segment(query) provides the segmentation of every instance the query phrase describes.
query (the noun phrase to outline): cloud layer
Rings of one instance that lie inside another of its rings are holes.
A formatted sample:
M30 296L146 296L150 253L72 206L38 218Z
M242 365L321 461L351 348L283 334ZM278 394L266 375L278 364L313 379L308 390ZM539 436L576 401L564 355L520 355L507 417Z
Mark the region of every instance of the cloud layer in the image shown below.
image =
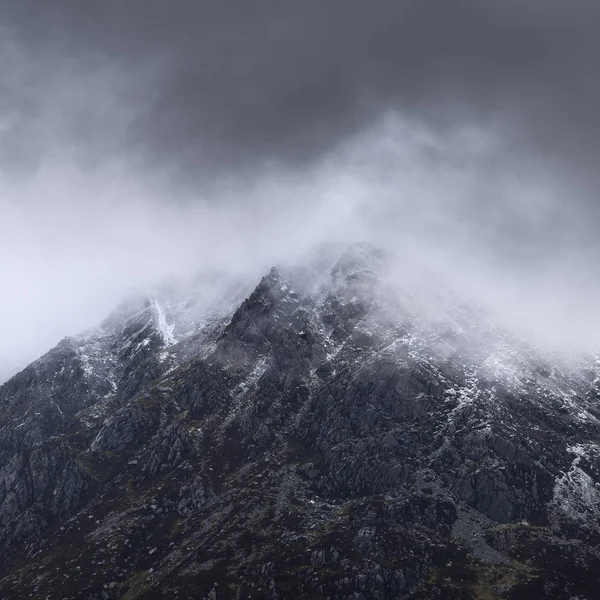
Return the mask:
M25 0L3 2L4 39L8 35L26 57L26 67L5 53L9 76L2 86L13 90L3 100L15 111L15 131L27 139L39 118L47 122L44 107L59 105L62 132L84 141L88 152L102 155L124 149L150 163L166 165L191 177L271 159L298 162L309 160L370 123L375 114L395 107L443 128L461 119L473 122L502 121L514 150L524 146L592 178L600 141L600 120L597 114L600 86L596 77L600 48L596 29L600 8L593 0L560 1L466 0L436 4L399 0L303 2L263 0L235 9L215 0L162 2L106 0L92 5L74 0L51 0L42 4ZM95 93L91 106L80 93L101 80L118 104L110 106L106 93ZM17 158L31 160L32 148ZM53 80L52 90L39 84Z
M93 4L64 0L40 4L24 0L2 3L0 51L0 214L2 225L0 275L4 290L0 302L0 363L23 363L65 336L97 322L125 295L167 275L183 275L208 264L258 277L270 264L293 260L323 241L373 240L393 248L401 257L434 265L468 296L486 303L503 317L557 344L591 343L600 338L600 320L596 314L599 253L596 231L599 222L597 158L600 153L599 85L597 79L600 45L595 29L600 9L594 2L459 0L451 3L391 2L254 2L235 11L218 2L114 0Z

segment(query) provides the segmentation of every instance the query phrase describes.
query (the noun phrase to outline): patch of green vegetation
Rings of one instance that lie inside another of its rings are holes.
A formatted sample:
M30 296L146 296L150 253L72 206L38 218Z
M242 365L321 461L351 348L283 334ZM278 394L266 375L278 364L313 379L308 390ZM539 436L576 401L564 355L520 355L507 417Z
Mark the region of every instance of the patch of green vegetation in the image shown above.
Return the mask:
M524 530L528 531L537 530L542 530L543 527L532 525L524 521L519 522L501 524L494 527L488 530L491 532L499 533L505 531L513 531Z
M184 520L181 518L177 518L173 523L171 527L171 531L176 535L181 535L186 532L185 531Z
M130 477L125 480L121 481L120 485L119 485L121 489L128 495L136 497L140 497L140 493L135 483L134 479Z
M95 452L86 452L78 454L73 458L81 469L93 479L99 482L107 482L114 473L115 463L115 458L114 453L107 451L97 451Z
M337 510L337 514L341 516L346 516L351 515L355 507L355 502L351 501L348 501L343 504L339 505L336 509Z
M135 571L123 585L123 587L127 590L122 600L136 600L149 590L147 573L142 571Z
M499 590L506 590L535 579L537 576L533 570L519 563L515 563L511 565L496 565L487 569L483 569L477 573L477 583L471 588L476 598L482 600L501 600L505 595Z
M427 584L441 587L450 582L457 585L470 594L477 600L502 600L505 596L506 590L531 581L538 577L536 570L517 562L513 562L509 564L498 564L492 565L474 564L454 565L442 568L431 569Z
M151 396L143 396L138 399L138 403L143 410L149 412L159 412L162 404L160 396L149 395Z

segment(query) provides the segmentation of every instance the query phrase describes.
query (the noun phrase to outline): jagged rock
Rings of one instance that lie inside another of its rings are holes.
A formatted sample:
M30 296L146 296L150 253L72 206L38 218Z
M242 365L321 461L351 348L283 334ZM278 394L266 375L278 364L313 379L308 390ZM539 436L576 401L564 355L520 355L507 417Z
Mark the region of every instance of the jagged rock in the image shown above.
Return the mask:
M326 268L272 269L244 301L239 288L228 303L199 301L200 279L188 290L135 300L120 307L97 329L67 340L0 387L0 597L11 598L312 598L379 600L397 598L595 598L600 587L600 376L594 356L570 368L494 326L484 314L440 289L444 310L420 311L420 299L387 279L391 256L363 243L352 247Z

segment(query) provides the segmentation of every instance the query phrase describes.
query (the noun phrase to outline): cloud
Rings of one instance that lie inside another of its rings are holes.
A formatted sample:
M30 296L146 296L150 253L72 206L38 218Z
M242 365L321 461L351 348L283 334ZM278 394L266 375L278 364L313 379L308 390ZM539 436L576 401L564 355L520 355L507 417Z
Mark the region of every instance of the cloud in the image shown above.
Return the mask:
M161 2L106 0L93 6L74 0L54 0L44 3L16 0L3 3L5 28L18 46L28 49L30 70L71 74L68 89L87 88L101 70L119 71L123 76L106 83L120 101L109 109L97 110L106 94L95 94L97 100L78 111L63 111L63 128L73 138L84 138L87 153L105 157L121 150L155 168L170 169L180 178L200 179L232 170L251 169L265 160L305 165L368 125L383 112L394 109L428 121L431 126L452 128L459 119L485 127L489 121L504 120L506 140L514 153L533 153L553 167L571 171L597 185L595 162L599 151L600 123L597 113L600 90L596 75L600 51L596 27L600 6L591 0L560 1L475 0L429 3L400 0L302 2L261 0L233 11L221 2L184 0ZM42 85L30 98L14 98L12 109L30 111L53 95Z
M482 302L507 322L523 326L555 343L590 343L600 328L594 310L599 293L589 274L595 272L594 255L586 255L580 243L584 236L579 222L569 217L563 189L546 173L531 173L527 177L492 159L503 150L501 132L461 127L442 136L425 124L393 111L359 134L343 142L308 169L284 169L267 164L252 177L232 178L197 192L181 187L167 194L164 184L137 178L125 165L85 170L66 161L46 161L29 179L6 177L0 180L0 211L5 230L0 242L0 277L5 291L0 299L2 358L25 360L43 352L62 337L98 323L121 299L166 277L188 276L205 267L239 274L254 282L273 264L295 262L324 242L350 243L363 238L393 249L405 266L406 286L415 284L407 275L422 268L434 269L467 298ZM553 223L561 223L562 238L553 231Z
M599 329L596 316L598 247L597 161L600 126L596 109L600 93L596 75L600 43L594 27L600 8L591 2L458 0L450 4L378 0L374 2L254 2L234 12L216 2L105 2L93 4L62 0L40 4L22 0L3 3L0 58L0 216L2 224L0 275L5 291L0 301L0 361L23 361L45 350L63 336L98 322L123 296L166 275L182 275L207 265L257 276L274 263L294 260L321 242L370 239L394 248L408 263L424 262L445 273L466 295L486 303L503 317L557 342L595 342Z

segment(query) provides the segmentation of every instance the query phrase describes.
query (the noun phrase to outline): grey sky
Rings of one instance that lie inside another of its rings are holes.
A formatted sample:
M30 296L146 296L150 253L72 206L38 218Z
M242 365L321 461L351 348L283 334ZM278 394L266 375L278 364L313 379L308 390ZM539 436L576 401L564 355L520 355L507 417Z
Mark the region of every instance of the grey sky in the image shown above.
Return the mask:
M46 0L0 0L0 221L6 226L0 241L0 276L7 290L0 299L0 363L32 358L63 336L97 322L126 292L164 274L191 270L211 256L256 272L279 259L289 259L324 239L371 237L436 261L442 256L465 288L506 302L505 312L520 310L524 322L533 314L560 323L561 331L577 330L576 339L600 337L600 318L596 317L600 255L597 232L599 217L600 97L600 3L590 0L382 0L256 1L234 4L213 0Z
M32 71L42 70L41 77L71 77L71 82L86 86L102 71L113 75L114 121L93 106L80 105L62 124L63 134L81 138L91 155L121 150L137 154L152 162L184 168L189 176L269 159L301 161L311 158L368 123L379 111L396 106L444 127L458 119L501 120L515 148L524 144L595 178L595 158L600 149L599 84L598 80L600 5L592 0L520 0L463 0L418 2L414 0L332 1L261 0L233 5L215 0L105 0L101 2L4 0L6 28L25 53ZM48 98L36 88L14 89L5 99L19 115L33 120ZM20 123L24 136L32 123Z

